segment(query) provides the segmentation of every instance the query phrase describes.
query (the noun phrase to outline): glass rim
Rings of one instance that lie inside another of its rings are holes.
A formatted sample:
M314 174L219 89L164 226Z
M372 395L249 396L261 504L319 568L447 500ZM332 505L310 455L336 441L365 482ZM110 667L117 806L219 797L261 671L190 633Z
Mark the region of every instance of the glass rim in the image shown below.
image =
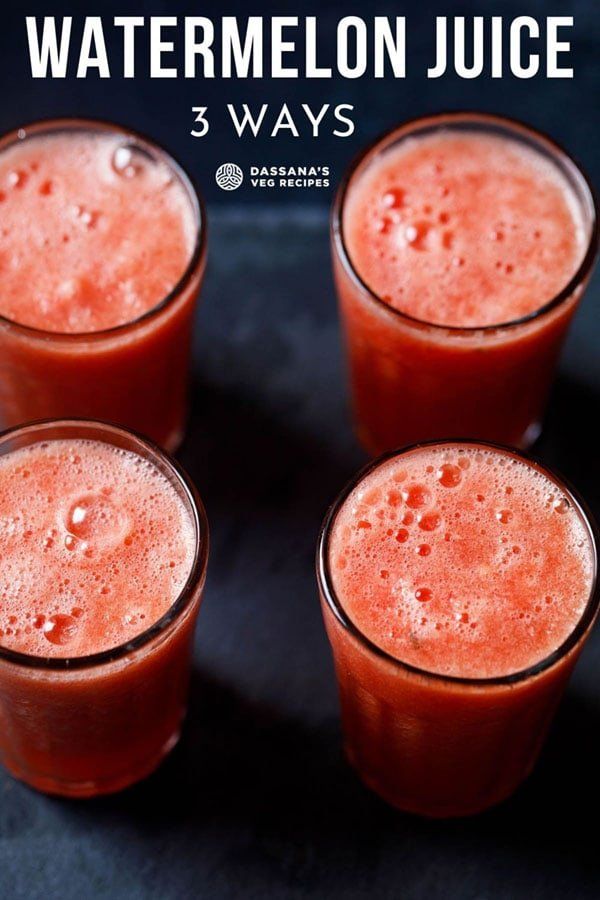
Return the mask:
M527 681L551 668L576 647L594 622L600 603L600 588L598 582L598 552L600 537L596 523L585 501L568 481L525 452L502 444L472 439L459 438L419 442L387 452L366 464L342 489L325 515L318 537L316 559L317 579L323 597L337 621L363 648L397 669L430 681L469 688L504 687ZM464 677L432 671L402 660L380 647L364 634L354 622L341 603L334 588L329 558L329 539L339 511L353 490L374 470L391 460L423 448L451 446L457 445L478 447L502 453L517 459L544 475L564 493L577 511L587 530L593 557L593 574L586 606L572 631L554 651L531 665L508 674L488 677Z
M169 307L180 297L204 262L206 254L207 234L207 220L205 203L194 179L181 163L159 142L138 131L110 120L73 116L41 118L0 135L0 153L30 136L74 130L108 132L119 134L136 142L143 148L152 148L157 151L182 184L188 196L194 219L194 248L182 274L172 289L150 309L134 319L117 325L95 331L75 332L52 331L25 324L0 313L0 323L17 330L30 337L46 340L66 341L72 343L108 339L121 336L131 330L152 320Z
M336 192L330 215L330 229L332 241L345 271L358 288L380 307L411 326L459 335L499 332L528 324L556 309L572 297L575 292L586 280L592 271L598 251L600 235L599 224L599 205L591 180L582 166L562 145L543 132L518 119L475 110L461 110L441 112L412 118L390 128L374 139L355 156L346 170ZM512 132L515 136L527 139L531 145L561 159L577 174L588 196L591 214L590 232L586 250L577 268L565 286L542 306L519 318L491 324L475 326L456 326L433 322L413 316L390 305L365 281L355 268L344 237L343 220L345 202L351 182L363 162L381 146L391 144L396 135L399 141L411 136L419 129L447 125L470 124L486 125Z
M47 429L72 429L82 439L81 431L97 432L87 439L102 441L101 434L111 434L145 450L151 460L158 458L181 489L187 503L195 534L195 546L189 574L177 597L164 614L155 622L130 640L109 649L91 654L71 657L43 656L16 651L0 645L0 665L4 662L39 671L68 672L105 666L119 661L141 649L160 636L188 610L195 596L197 587L205 577L208 562L209 534L208 520L204 506L195 485L179 463L152 441L137 432L112 423L101 420L74 417L41 419L8 429L0 434L0 455L5 444L13 438L31 432L32 436L42 434ZM22 446L31 446L44 437L36 437L31 442ZM60 439L49 437L48 441Z

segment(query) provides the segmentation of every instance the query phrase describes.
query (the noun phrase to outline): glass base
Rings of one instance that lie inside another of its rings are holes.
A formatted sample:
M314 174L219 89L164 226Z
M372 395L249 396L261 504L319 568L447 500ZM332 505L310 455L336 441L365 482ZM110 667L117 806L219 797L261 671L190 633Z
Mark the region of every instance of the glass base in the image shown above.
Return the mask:
M165 743L157 754L148 759L133 772L128 772L105 779L80 781L65 781L48 776L33 773L3 761L7 770L13 777L39 792L50 795L78 799L84 799L102 795L117 793L141 781L152 774L169 754L179 741L181 731L177 730Z
M520 782L507 790L505 789L489 795L483 801L476 804L462 806L452 805L428 806L419 803L417 798L401 798L390 794L373 779L364 773L354 764L351 754L346 749L346 756L350 765L365 786L376 794L387 804L404 813L415 815L421 818L436 819L464 818L477 815L489 809L497 806L511 797L530 773L531 769L525 772Z

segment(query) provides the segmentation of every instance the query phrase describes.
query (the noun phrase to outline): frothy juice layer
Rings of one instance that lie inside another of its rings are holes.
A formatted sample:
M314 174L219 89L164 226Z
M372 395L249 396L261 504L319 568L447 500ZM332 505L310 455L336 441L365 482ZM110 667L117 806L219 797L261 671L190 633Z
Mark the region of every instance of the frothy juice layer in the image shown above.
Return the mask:
M120 134L77 130L24 138L0 152L0 313L16 322L52 332L82 333L103 330L133 321L160 303L179 282L192 256L195 238L193 210L184 188L164 160L141 151Z
M441 445L413 450L378 466L351 492L336 516L329 547L333 585L341 605L362 633L397 659L425 670L460 677L496 677L520 671L544 659L562 644L577 625L588 602L593 578L593 550L587 528L577 510L544 473L505 452L465 446Z
M351 261L366 284L391 306L415 318L438 324L468 327L492 325L515 320L536 311L554 298L569 283L584 255L585 230L571 189L557 168L535 151L511 139L475 133L457 133L447 130L420 137L409 137L377 158L351 182L344 205L343 232Z
M50 440L0 456L0 645L35 656L83 656L118 646L146 630L164 614L177 599L191 571L195 546L194 525L177 491L153 463L133 453L96 440Z

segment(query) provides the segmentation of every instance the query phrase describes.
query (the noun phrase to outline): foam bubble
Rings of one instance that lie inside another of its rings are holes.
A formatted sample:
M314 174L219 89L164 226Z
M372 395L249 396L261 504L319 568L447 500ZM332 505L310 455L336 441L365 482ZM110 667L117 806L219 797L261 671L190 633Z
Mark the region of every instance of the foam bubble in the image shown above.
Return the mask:
M46 640L55 645L63 646L69 643L75 638L77 631L77 620L71 615L58 614L52 616L43 623L42 632Z
M350 496L339 512L331 536L332 571L336 593L356 623L372 640L402 660L437 671L466 676L501 675L527 667L552 652L575 627L587 603L593 575L593 552L589 534L577 510L548 477L528 464L501 451L445 446L416 449L373 470ZM389 503L398 471L402 471L401 490L404 507ZM359 532L351 523L361 521L368 508L370 528ZM425 625L421 623L423 601L431 612ZM335 564L343 549L344 569ZM394 621L394 637L389 636L389 622Z
M88 547L93 546L102 550L110 549L125 541L131 529L131 517L114 496L115 491L107 487L103 493L89 493L72 498L63 517L63 524L69 536Z
M537 151L509 138L468 132L439 131L434 134L408 139L380 154L351 181L344 206L344 235L351 259L364 281L391 305L412 316L443 325L472 327L499 324L532 313L565 287L582 260L588 236L581 208L570 184L556 166ZM441 170L431 163L436 156L445 159Z
M130 638L161 617L178 596L189 574L195 543L193 523L173 487L152 463L127 451L97 442L56 440L0 456L0 627L3 645L35 655L82 655L110 648Z
M161 158L155 158L133 143L124 145L119 134L79 132L32 136L3 150L0 156L0 199L2 203L3 257L11 263L2 265L0 313L25 325L63 332L97 331L130 322L159 303L177 284L191 257L195 240L194 212L184 188ZM27 247L32 251L23 257L22 247Z

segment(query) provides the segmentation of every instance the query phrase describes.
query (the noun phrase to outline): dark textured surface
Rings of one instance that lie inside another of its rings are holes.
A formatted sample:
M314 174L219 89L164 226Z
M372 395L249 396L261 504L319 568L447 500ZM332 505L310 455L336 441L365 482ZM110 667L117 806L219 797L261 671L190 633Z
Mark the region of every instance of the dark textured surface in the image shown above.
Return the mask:
M329 202L328 192L251 191L246 184L235 196L247 209L211 209L210 264L198 320L190 433L179 456L201 488L211 522L212 544L208 584L199 622L189 720L180 745L155 777L123 795L87 803L62 802L37 795L0 773L0 898L10 900L135 900L344 898L423 900L576 900L600 896L600 866L593 815L599 804L600 633L588 644L539 765L530 781L504 806L472 821L430 824L395 813L362 788L342 759L333 673L317 601L313 569L314 542L325 508L363 459L350 430L328 253L325 212L287 206ZM165 142L192 171L211 202L230 200L213 185L213 171L220 162L330 165L336 183L351 155L376 133L405 118L445 108L477 108L525 119L563 141L600 182L600 133L597 126L600 26L597 0L576 0L550 5L544 0L466 0L455 8L445 0L432 0L421 7L385 0L368 9L364 2L279 4L265 0L194 4L147 0L126 8L120 0L69 2L4 3L0 33L0 132L39 117L66 114L114 118ZM85 14L116 15L319 15L321 52L330 58L335 24L342 15L408 15L409 55L406 81L172 81L75 79L31 82L28 71L24 14L75 15L77 31ZM574 81L425 79L424 72L432 60L433 23L436 15L573 15ZM596 278L573 329L538 454L574 481L600 517L600 483L595 435L600 393L600 281ZM223 112L226 102L253 104L354 103L357 128L352 139L234 138ZM208 138L196 142L189 135L191 105L209 105L213 126ZM269 212L257 205L268 200L281 209Z
M362 788L342 759L333 673L317 601L313 569L314 542L326 506L363 459L349 428L335 305L329 270L325 214L307 209L302 212L211 212L210 267L198 317L192 420L180 457L201 489L211 523L212 544L208 583L198 628L190 714L182 742L156 776L120 796L83 803L47 799L0 774L0 895L8 900L91 898L167 900L186 898L345 898L536 900L599 897L600 879L594 811L600 800L598 765L600 633L588 645L536 772L512 800L496 810L465 822L429 823L395 813ZM558 466L578 486L600 515L597 444L593 442L600 384L598 279L589 291L570 338L539 455Z

